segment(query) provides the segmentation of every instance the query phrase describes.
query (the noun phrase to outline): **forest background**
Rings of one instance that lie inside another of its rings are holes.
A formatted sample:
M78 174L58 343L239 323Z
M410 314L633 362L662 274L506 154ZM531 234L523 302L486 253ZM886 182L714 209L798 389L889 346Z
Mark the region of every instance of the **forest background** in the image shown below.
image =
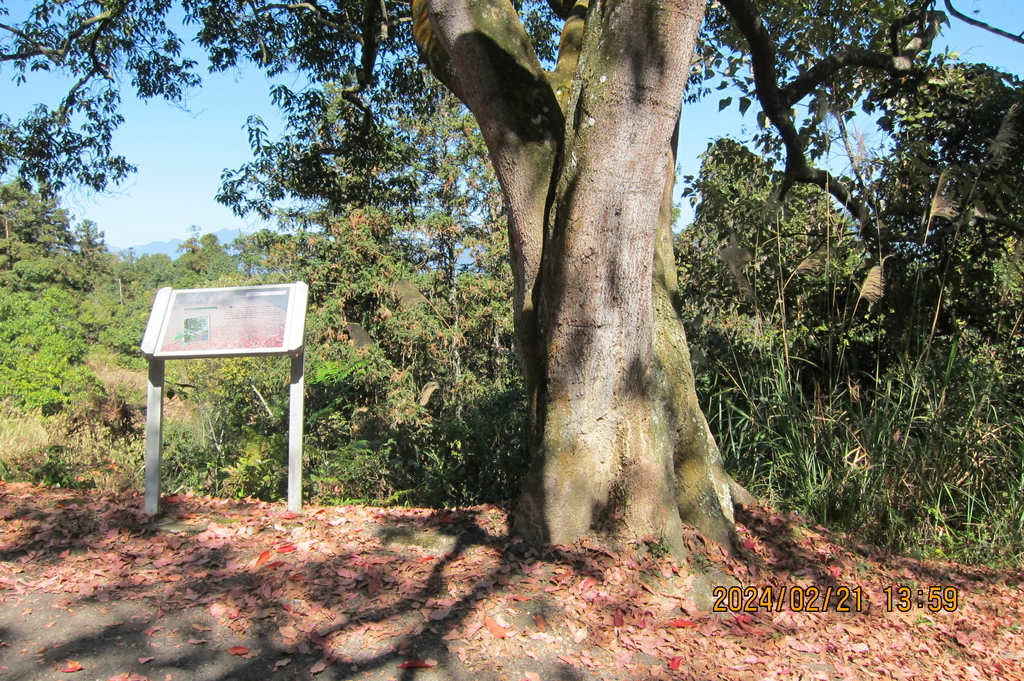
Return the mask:
M849 177L901 238L887 241L884 252L819 190L794 189L784 205L774 203L778 147L763 130L742 142L723 138L706 151L699 176L684 179L683 195L695 201L695 220L676 236L680 294L703 406L730 470L758 497L893 549L972 562L1018 564L1024 554L1024 298L1021 239L1024 204L1018 186L1024 163L1019 137L1022 82L990 67L936 54L914 79L836 112L822 110L824 144L846 156ZM226 245L196 231L176 258L110 253L94 223L73 224L58 204L15 182L0 186L0 479L115 491L142 485L144 362L137 350L155 289L263 284L302 279L309 284L305 497L315 502L459 506L512 501L526 467L525 408L511 325L511 281L500 197L471 117L452 100L440 97L427 116L393 118L387 177L416 185L413 200L396 205L385 187L374 187L364 205L299 205L278 215L279 229L259 231ZM165 429L165 478L168 491L267 499L283 498L287 424L287 360L232 359L169 362L170 402ZM855 109L877 118L881 136L868 140L850 126ZM254 148L271 148L256 126ZM721 101L746 110L751 100Z

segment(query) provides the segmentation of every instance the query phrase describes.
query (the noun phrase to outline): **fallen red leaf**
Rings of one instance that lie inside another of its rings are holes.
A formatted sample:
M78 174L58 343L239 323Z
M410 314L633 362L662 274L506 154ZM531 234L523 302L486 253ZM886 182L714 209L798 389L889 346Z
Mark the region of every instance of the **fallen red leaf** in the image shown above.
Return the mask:
M54 662L54 667L59 671L65 673L69 673L81 671L85 668L77 662L67 659L64 667L58 667Z
M138 660L139 664L145 664L155 659L154 657L139 657Z
M268 561L271 556L271 550L263 551L257 559L255 563L257 567L262 565Z
M435 559L435 556L431 555L432 556L426 556L418 559L419 564L420 563L425 563Z
M678 670L681 665L682 661L682 657L677 656L673 658L668 664L669 668L673 670Z
M242 646L233 646L228 649L228 653L235 655L244 655L249 652L249 648Z
M288 553L292 552L296 550L296 545L284 545L286 546L277 547L275 550L279 553Z
M430 668L435 666L417 658L412 658L398 665L398 668L403 669Z
M546 622L542 615L538 614L534 614L533 618L538 629L542 632L546 631Z
M749 625L740 621L738 625L743 631L749 634L758 636L767 635L769 632L765 629Z
M270 563L266 564L266 568L269 570L274 569L281 566L282 565L284 565L284 561L275 561Z
M689 620L683 619L674 619L665 623L666 626L683 627L695 627L699 626L698 623Z
M451 612L452 608L450 606L446 606L437 609L430 613L429 618L430 619L435 621L439 621L446 618Z
M322 659L313 665L310 669L310 674L318 674L325 670L327 667L333 660Z
M280 517L286 520L297 519L300 515L293 512L287 511L282 513Z
M490 633L496 638L502 638L506 637L507 633L506 629L499 624L492 618L489 616L485 616L484 620L484 624Z
M614 625L616 628L620 628L624 626L624 618L623 614L621 610L617 610L614 615L613 618Z

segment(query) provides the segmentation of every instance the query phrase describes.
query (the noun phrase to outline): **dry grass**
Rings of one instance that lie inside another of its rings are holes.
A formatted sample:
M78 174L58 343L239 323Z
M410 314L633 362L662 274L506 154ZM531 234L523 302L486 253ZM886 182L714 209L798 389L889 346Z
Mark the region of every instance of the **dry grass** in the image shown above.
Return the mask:
M9 468L12 462L26 453L36 450L44 449L55 442L54 434L40 413L22 412L6 401L0 401L0 469Z
M25 410L8 401L0 402L0 480L30 482L52 486L93 488L105 492L121 492L141 485L144 450L143 429L145 390L145 374L121 369L107 357L92 357L89 366L104 384L105 396L90 403L79 405L75 412L45 417L38 411Z

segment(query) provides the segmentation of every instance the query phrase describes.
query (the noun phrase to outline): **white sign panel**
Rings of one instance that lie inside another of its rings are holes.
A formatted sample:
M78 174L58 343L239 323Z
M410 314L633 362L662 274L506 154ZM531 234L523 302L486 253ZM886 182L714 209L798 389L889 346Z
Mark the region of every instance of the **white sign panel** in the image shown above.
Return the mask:
M145 509L149 515L156 515L160 510L161 488L163 399L166 359L178 359L264 355L291 355L291 368L289 422L288 507L293 513L301 511L301 482L304 396L304 327L308 290L304 281L290 284L260 286L175 290L168 287L158 290L141 345L142 354L150 361L147 404L147 425Z
M158 293L142 345L142 351L146 356L164 359L227 356L294 354L302 343L307 290L303 282L291 284L261 286L179 290L163 289Z

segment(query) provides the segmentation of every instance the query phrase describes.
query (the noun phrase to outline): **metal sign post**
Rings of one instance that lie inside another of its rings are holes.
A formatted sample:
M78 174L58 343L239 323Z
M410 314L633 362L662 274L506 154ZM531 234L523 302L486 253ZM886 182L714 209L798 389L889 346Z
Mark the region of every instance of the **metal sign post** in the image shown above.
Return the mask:
M164 288L157 293L141 346L142 353L149 361L145 489L145 512L154 516L160 511L162 448L162 424L165 360L249 356L291 356L288 463L288 510L298 513L302 508L301 487L304 399L304 326L309 288L301 282L263 286L176 290Z
M304 352L291 358L291 367L289 415L288 476L288 510L294 513L301 512L302 498L301 494L302 482L304 410Z

